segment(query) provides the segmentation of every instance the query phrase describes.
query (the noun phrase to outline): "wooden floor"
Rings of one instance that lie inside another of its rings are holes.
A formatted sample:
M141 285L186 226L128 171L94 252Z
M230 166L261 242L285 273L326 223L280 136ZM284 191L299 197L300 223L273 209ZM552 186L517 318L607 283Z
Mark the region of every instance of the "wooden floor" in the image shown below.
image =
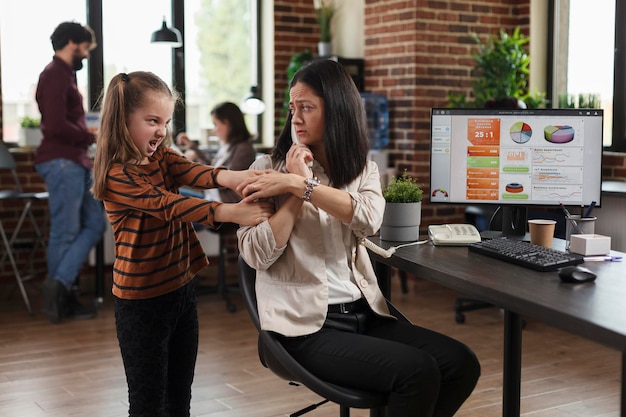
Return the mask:
M39 312L41 302L41 287L36 282L27 287L37 313L33 316L28 315L19 295L10 284L0 287L0 417L82 416L103 417L127 415L126 384L115 333L111 296L106 297L98 318L86 321L71 321L52 326ZM200 342L195 381L193 386L192 415L210 417L262 417L285 416L319 399L305 388L290 386L259 365L256 350L256 334L238 294L232 297L239 308L235 313L226 312L224 301L215 295L201 296L199 302ZM619 415L620 353L534 321L528 320L523 334L522 415L537 417L603 417ZM465 325L455 324L452 308L456 295L449 290L418 279L411 280L409 294L401 294L396 278L392 297L394 304L416 323L441 331L470 345L478 355L482 366L482 376L474 392L458 413L458 417L484 417L501 416L502 312L493 308L468 313ZM306 415L312 417L338 417L338 406L327 404ZM352 410L352 416L365 417L370 414L363 410Z

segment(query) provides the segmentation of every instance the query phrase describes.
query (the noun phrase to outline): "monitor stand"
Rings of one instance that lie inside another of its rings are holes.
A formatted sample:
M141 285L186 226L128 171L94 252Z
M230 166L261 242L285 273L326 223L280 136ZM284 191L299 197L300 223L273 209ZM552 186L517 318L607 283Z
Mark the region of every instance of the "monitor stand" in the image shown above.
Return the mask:
M488 230L480 233L482 239L492 239L504 237L516 240L530 241L529 233L526 232L527 226L527 207L523 206L500 206L497 210L501 210L502 226L500 231Z

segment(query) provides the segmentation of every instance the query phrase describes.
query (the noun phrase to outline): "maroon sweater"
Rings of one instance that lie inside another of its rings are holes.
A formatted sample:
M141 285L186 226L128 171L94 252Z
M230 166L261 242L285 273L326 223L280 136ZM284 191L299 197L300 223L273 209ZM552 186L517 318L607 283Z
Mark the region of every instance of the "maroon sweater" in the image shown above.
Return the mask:
M76 84L75 72L62 60L54 55L52 62L48 64L40 75L36 93L36 98L42 118L41 125L43 136L41 145L36 149L34 163L36 164L50 160L62 158L71 160L91 171L92 163L87 155L87 147L95 142L95 136L87 131L82 98Z

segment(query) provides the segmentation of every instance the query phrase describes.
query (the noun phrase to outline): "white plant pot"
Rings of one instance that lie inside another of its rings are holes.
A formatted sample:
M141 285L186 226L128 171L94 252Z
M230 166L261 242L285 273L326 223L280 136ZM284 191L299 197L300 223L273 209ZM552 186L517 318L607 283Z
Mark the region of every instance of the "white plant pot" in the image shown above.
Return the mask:
M37 147L41 143L42 137L42 133L40 128L20 128L19 133L18 144L22 147Z
M332 43L330 42L318 42L318 55L321 56L328 56L332 55Z
M421 208L422 202L416 203L386 203L382 224L380 230L380 236L381 240L399 242L410 242L419 240L419 228L421 221Z

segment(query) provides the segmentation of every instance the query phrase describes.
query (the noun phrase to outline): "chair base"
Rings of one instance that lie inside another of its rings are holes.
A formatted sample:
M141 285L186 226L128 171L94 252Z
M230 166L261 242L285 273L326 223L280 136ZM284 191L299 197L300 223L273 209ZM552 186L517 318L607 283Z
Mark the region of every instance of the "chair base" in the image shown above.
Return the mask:
M465 323L465 315L462 313L466 312L481 309L494 307L494 305L477 299L459 296L456 300L455 305L455 319L456 323L461 324Z
M212 286L202 285L196 285L196 292L198 295L213 294L221 294L224 299L225 298L227 311L234 313L237 309L236 305L231 300L229 296L230 293L241 293L238 285L226 285L226 258L227 254L226 239L226 235L234 233L237 229L237 225L231 224L225 224L222 229L216 231L209 229L210 231L219 235L219 248L218 271L218 280L217 284Z
M320 406L329 402L330 400L326 399L322 401L311 405L289 415L289 417L298 417L316 409ZM382 407L378 408L370 409L370 417L387 417L386 407ZM340 417L350 417L350 408L346 406L340 405Z

